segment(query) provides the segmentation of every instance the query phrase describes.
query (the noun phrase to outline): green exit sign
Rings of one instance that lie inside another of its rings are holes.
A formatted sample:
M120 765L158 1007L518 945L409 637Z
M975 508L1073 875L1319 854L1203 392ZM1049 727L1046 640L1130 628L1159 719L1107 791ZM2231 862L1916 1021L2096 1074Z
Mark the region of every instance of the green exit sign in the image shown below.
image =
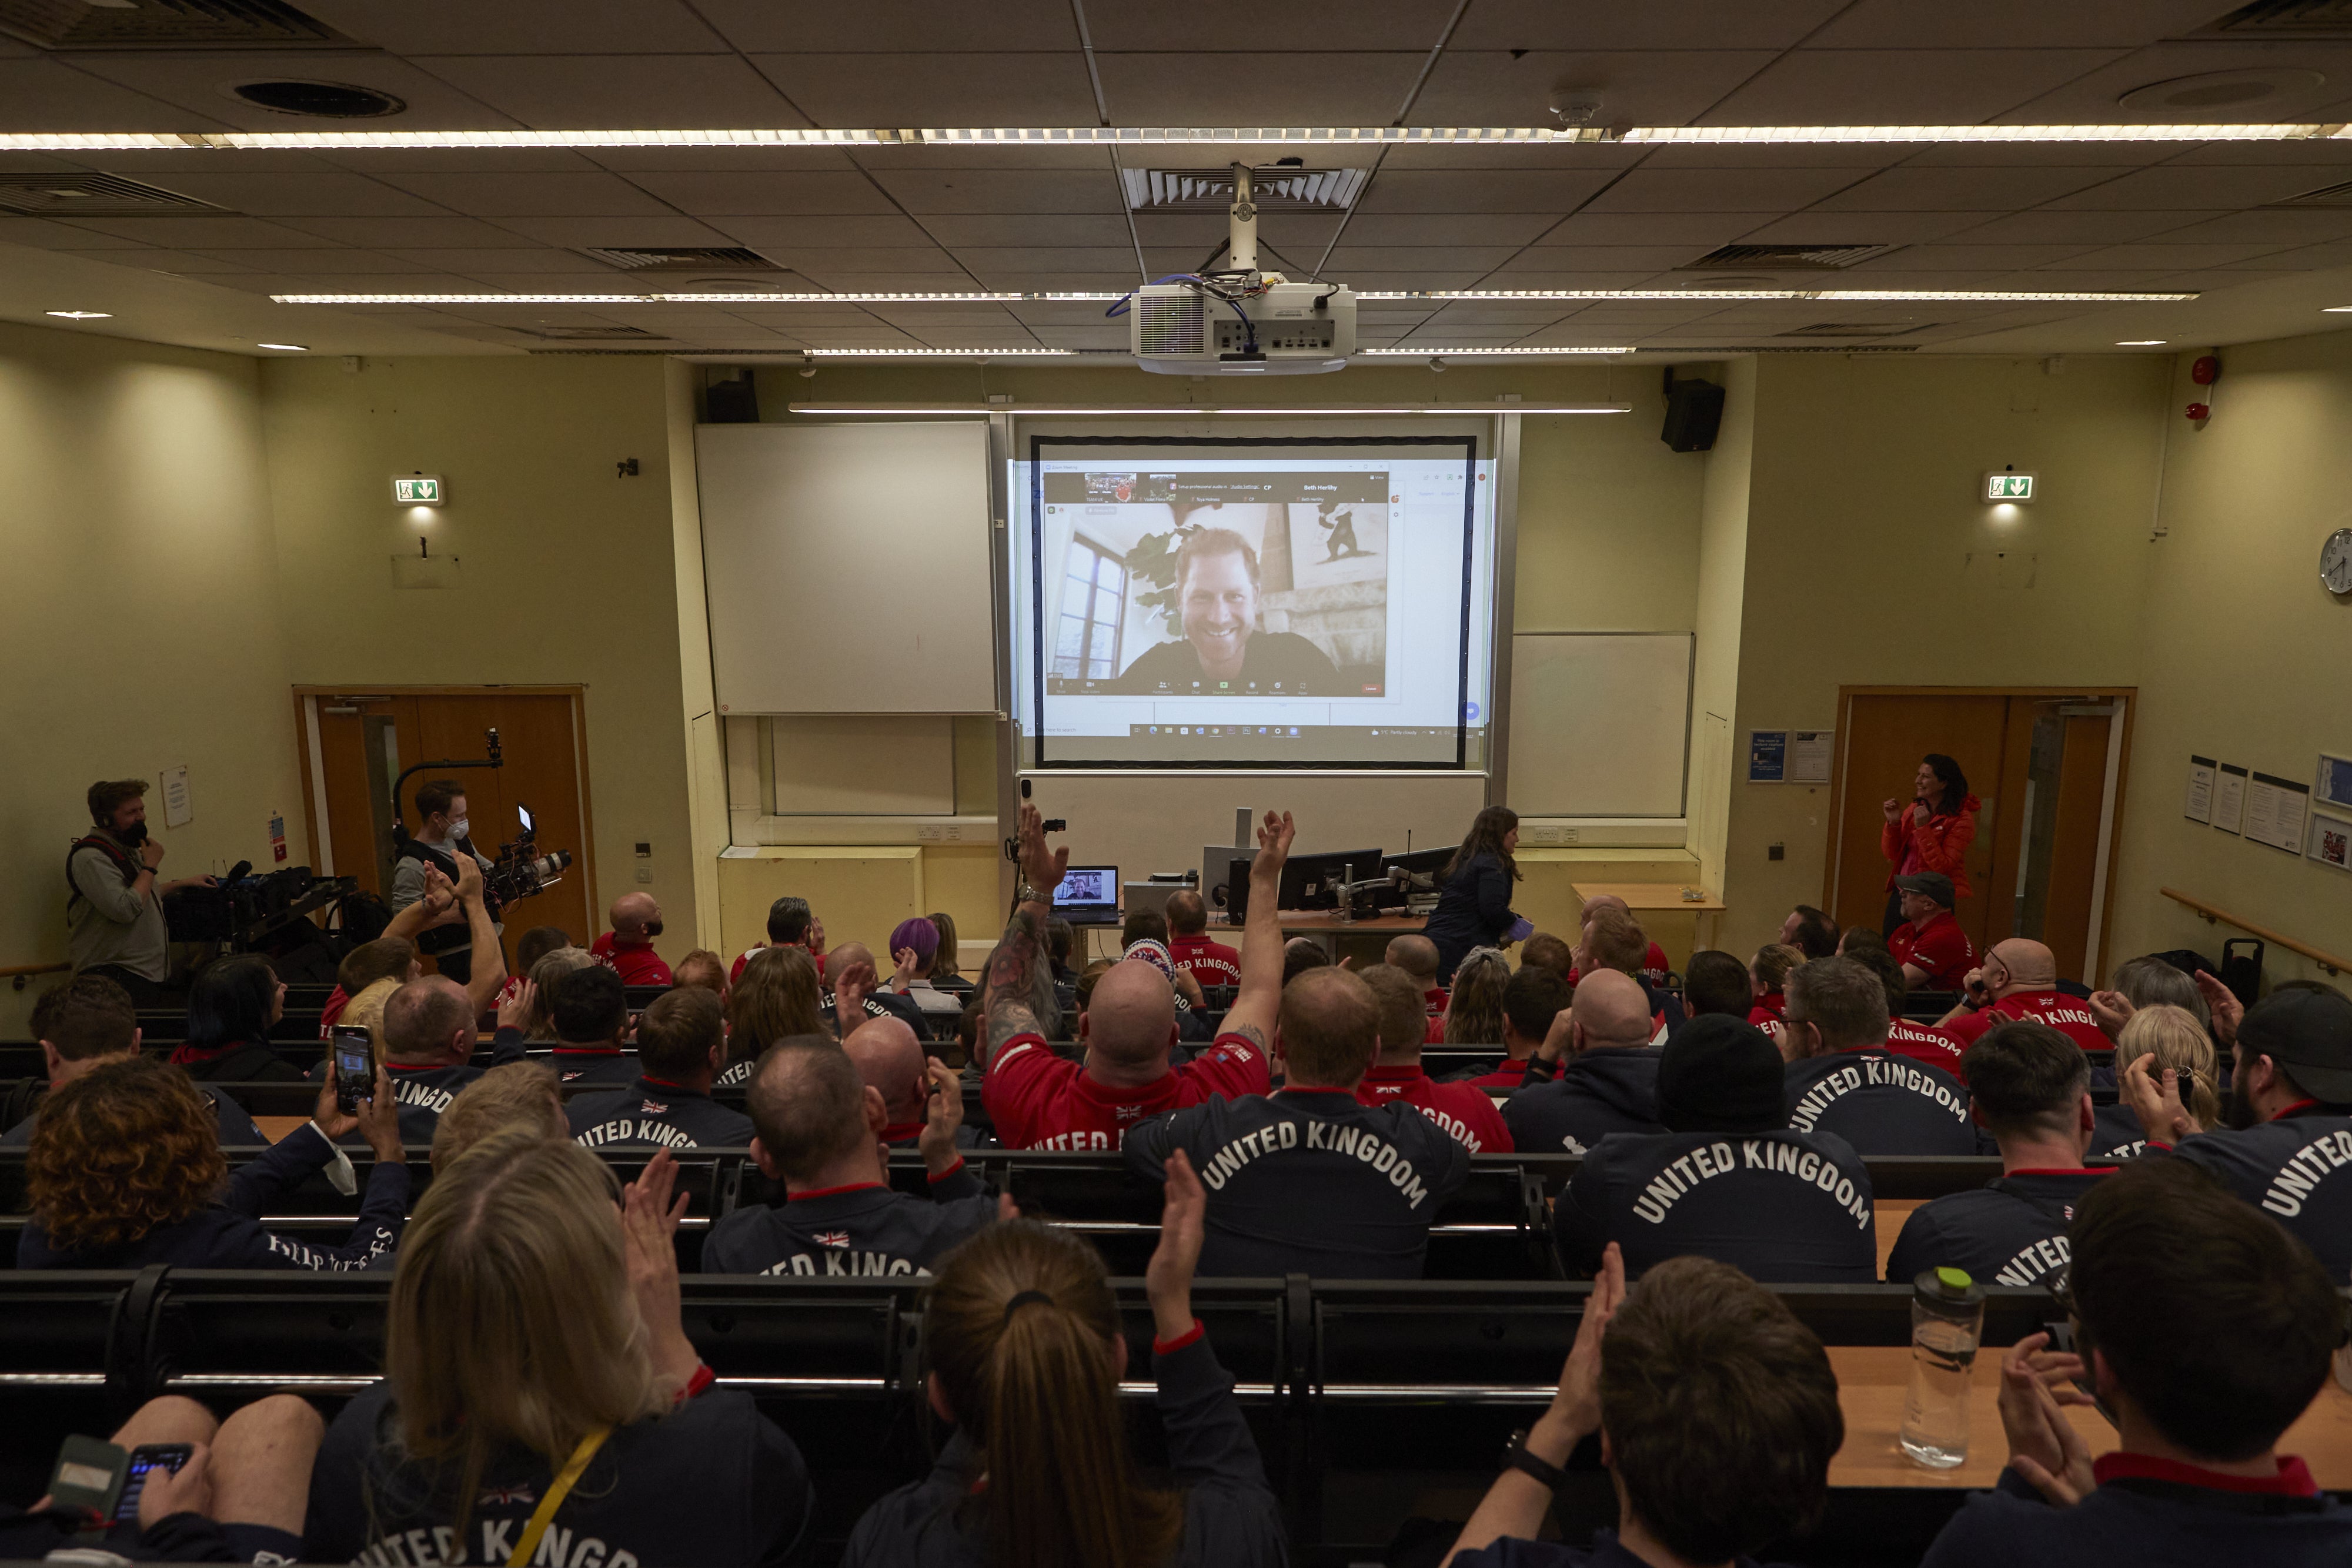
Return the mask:
M2035 499L2036 477L2035 474L2003 471L1986 473L1981 497L1986 503L2030 503Z
M395 503L399 505L437 507L445 504L446 496L442 479L437 476L415 475L404 476L394 476L392 481Z

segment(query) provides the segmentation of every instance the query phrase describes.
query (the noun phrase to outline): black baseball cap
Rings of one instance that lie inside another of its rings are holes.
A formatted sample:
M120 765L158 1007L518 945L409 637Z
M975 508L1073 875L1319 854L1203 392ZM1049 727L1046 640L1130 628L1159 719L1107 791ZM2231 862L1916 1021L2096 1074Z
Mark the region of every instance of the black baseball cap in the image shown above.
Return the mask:
M2333 1104L2352 1103L2352 999L2331 988L2307 988L2301 986L2276 990L2246 1011L2237 1033L2249 1056L2266 1055L2288 1070L2294 1082L2317 1099Z
M1670 1037L1661 1051L1655 1089L1658 1120L1672 1132L1746 1134L1777 1130L1789 1124L1784 1100L1784 1064L1776 1045L1759 1029L1727 1014L1706 1014L1691 1019Z
M1956 905L1956 896L1954 885L1949 877L1938 873L1927 872L1894 877L1894 883L1897 888L1933 898L1944 908L1950 909Z

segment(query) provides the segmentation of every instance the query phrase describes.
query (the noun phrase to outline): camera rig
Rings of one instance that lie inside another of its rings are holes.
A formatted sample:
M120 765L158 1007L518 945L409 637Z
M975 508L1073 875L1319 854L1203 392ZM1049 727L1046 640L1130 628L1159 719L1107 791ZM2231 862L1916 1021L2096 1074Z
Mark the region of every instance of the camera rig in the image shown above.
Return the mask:
M521 829L517 838L501 843L489 869L483 873L485 902L494 921L507 905L538 894L557 882L573 862L572 855L565 851L539 852L535 824L527 805L516 801ZM486 729L486 758L474 759L442 759L417 763L398 774L392 786L392 833L394 861L410 856L411 851L426 848L407 832L402 814L402 789L407 779L419 772L481 768L499 769L503 768L502 746L497 727ZM459 850L471 852L470 838L458 845Z

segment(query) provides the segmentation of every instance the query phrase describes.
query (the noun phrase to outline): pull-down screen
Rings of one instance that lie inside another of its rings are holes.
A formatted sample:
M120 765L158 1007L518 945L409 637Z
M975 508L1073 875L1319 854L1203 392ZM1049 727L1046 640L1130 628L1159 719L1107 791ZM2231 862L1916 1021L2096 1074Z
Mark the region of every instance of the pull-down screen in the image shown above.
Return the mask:
M1030 645L1014 651L1027 685L1023 706L1039 768L1296 766L1451 768L1483 765L1486 650L1487 472L1469 437L1299 438L1037 437L1012 487L1023 513L1014 591L1030 612L1014 620Z

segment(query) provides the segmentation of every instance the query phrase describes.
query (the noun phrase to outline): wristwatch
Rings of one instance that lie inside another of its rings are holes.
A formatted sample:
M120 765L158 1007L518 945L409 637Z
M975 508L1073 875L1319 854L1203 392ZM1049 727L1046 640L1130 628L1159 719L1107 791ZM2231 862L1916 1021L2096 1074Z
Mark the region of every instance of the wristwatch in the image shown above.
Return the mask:
M1518 1470L1537 1480L1550 1490L1558 1490L1569 1479L1564 1471L1528 1451L1526 1445L1530 1429L1519 1428L1513 1436L1499 1459L1500 1468Z
M1035 902L1050 904L1050 897L1037 889L1024 878L1017 883L1015 893L1015 904Z

